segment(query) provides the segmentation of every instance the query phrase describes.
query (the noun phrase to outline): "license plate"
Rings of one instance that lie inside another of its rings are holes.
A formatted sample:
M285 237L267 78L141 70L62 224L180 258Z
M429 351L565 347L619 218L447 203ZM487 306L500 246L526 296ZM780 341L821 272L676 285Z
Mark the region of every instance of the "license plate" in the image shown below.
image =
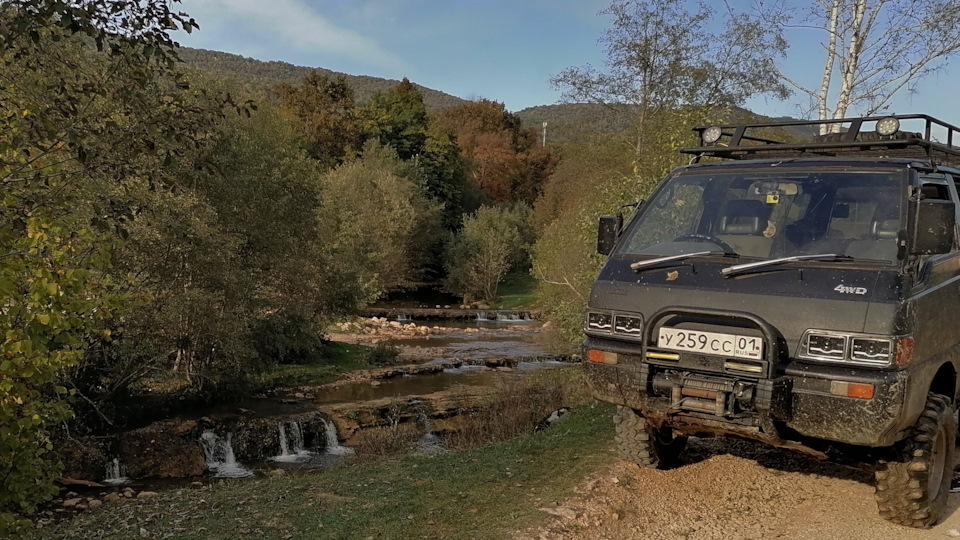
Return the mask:
M761 359L763 351L763 339L758 337L670 328L660 328L657 343L658 348L680 351L691 351L715 355L746 359Z

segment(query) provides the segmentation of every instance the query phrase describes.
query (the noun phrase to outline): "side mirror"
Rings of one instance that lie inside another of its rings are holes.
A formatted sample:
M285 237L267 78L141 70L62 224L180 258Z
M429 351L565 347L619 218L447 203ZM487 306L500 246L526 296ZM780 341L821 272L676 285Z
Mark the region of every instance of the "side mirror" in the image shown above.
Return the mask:
M615 246L620 229L620 224L623 219L613 215L600 216L598 229L597 248L598 253L604 255L609 255Z
M938 199L926 199L916 202L914 227L912 233L910 253L914 255L920 255L941 254L950 252L955 242L956 206L953 201Z

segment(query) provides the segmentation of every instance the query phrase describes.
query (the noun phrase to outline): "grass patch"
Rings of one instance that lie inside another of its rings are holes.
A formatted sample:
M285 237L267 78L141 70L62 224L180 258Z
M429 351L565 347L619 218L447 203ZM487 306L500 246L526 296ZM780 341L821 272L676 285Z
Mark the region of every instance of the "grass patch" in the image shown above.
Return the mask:
M153 499L122 501L84 512L72 521L38 532L36 538L141 538L141 529L151 538L193 538L232 539L245 535L258 538L438 538L463 539L507 537L511 531L526 528L550 518L536 508L569 497L572 487L612 458L612 405L592 403L581 405L549 429L498 443L436 456L410 454L397 458L358 462L326 471L285 477L223 482L198 490L168 491Z
M335 381L342 374L346 372L370 367L367 362L371 347L362 345L338 342L329 342L324 347L323 357L316 362L305 364L279 364L271 367L266 371L255 376L252 382L255 387L264 389L288 386L307 386L320 385Z
M522 273L516 273L506 276L498 288L498 299L492 305L492 309L513 310L528 309L535 306L537 298L536 292L537 286L537 281L533 276L526 272Z

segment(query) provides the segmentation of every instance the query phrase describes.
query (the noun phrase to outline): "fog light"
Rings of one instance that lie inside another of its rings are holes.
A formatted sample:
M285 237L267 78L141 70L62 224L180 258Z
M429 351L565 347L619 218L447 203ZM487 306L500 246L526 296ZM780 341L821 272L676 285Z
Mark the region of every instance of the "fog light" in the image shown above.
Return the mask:
M842 381L831 381L830 393L835 395L849 397L864 399L873 399L875 387L871 384L857 383Z
M704 130L701 135L704 145L710 145L716 143L720 139L722 135L722 131L720 127L716 126L711 126Z
M898 132L900 128L900 122L897 118L891 117L886 117L876 122L876 131L879 136L891 136Z

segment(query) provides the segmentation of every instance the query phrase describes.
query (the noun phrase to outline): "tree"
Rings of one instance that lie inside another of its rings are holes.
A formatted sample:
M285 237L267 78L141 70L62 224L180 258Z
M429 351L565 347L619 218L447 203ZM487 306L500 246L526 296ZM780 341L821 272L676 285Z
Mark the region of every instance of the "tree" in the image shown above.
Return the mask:
M662 121L666 112L687 106L706 106L709 113L712 108L739 104L755 94L769 93L786 98L788 89L778 81L773 60L784 53L786 45L779 33L773 31L761 22L728 10L724 12L725 24L721 32L711 30L716 13L703 3L694 11L688 10L683 0L615 0L600 13L612 17L612 25L600 39L607 56L605 69L598 69L590 65L565 69L551 80L561 90L564 101L601 103L632 119L634 126L632 148L638 156L648 153L649 136Z
M805 7L799 7L785 0L766 5L758 2L759 21L783 31L790 29L812 30L822 34L825 57L819 87L813 88L800 83L782 67L776 72L782 80L811 99L819 119L843 118L851 108L869 116L887 110L892 98L904 89L912 92L921 80L945 67L947 61L960 52L960 0L818 0ZM839 131L840 125L835 123L829 131ZM820 130L825 133L829 130L825 124Z
M528 265L528 251L533 240L530 225L530 208L520 203L509 205L480 207L475 214L464 216L462 228L449 245L447 251L447 266L448 270L447 287L450 291L468 298L481 298L487 301L496 299L499 285L508 272Z
M530 129L524 129L518 116L507 111L502 103L481 99L441 111L434 119L434 127L455 137L475 184L492 200L498 202L523 201L532 204L544 183L556 166L556 159L549 150L540 146L536 133Z
M14 513L30 513L37 503L57 492L52 483L60 467L49 455L52 445L50 429L70 415L59 378L64 369L76 363L99 328L99 322L126 301L103 272L111 266L111 251L136 209L113 197L89 197L90 190L105 185L116 186L135 176L155 185L170 182L162 165L173 161L204 134L214 111L185 105L193 95L176 69L176 53L168 31L196 29L195 21L171 8L173 2L137 0L19 0L0 4L0 194L0 325L5 331L0 347L0 536L15 531L21 525Z
M274 92L278 99L280 111L300 121L309 153L325 166L331 168L343 162L345 158L355 156L360 147L361 133L356 111L353 91L343 75L331 79L317 71L312 71L298 87L283 83L275 88Z
M405 77L401 82L387 92L375 94L359 112L366 135L377 138L381 144L393 147L401 160L407 160L424 153L427 135L428 119L421 92Z
M361 159L346 163L325 174L321 180L322 202L318 212L323 254L332 264L330 279L338 279L340 288L356 291L357 303L372 301L389 290L417 286L420 282L428 256L440 238L440 205L427 197L423 187L400 174L404 164L400 162L392 148L379 145L376 140L366 142Z

